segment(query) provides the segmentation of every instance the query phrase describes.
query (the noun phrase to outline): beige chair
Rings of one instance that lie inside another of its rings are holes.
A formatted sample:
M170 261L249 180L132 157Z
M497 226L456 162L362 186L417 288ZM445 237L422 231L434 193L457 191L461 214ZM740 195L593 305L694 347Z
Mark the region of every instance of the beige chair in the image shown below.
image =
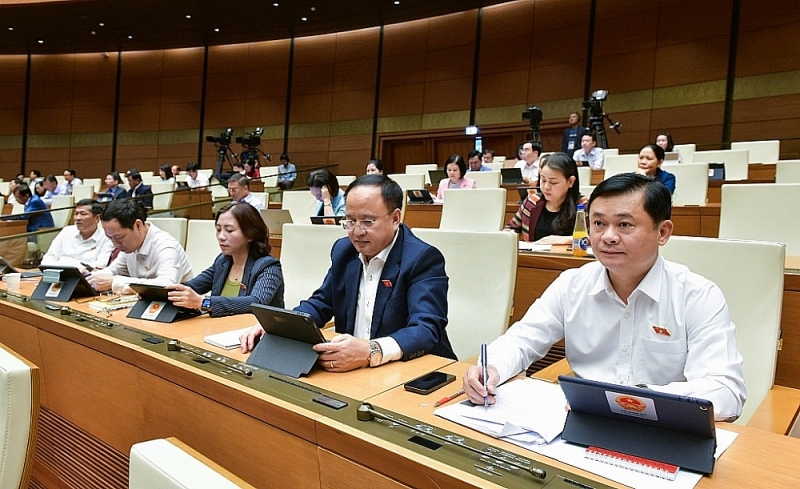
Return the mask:
M781 243L673 236L661 250L661 254L666 259L687 265L691 270L716 283L722 291L729 307L731 319L736 326L737 346L744 359L743 366L747 397L741 417L737 420L737 424L746 424L774 384L783 292L785 248Z
M23 214L25 211L25 205L18 202L16 202L12 204L12 209L11 214Z
M83 185L89 185L93 187L95 193L99 193L101 188L102 182L100 178L84 178L83 180L82 178Z
M776 162L776 175L775 179L776 183L800 183L800 160L784 160Z
M34 451L36 442L40 404L39 369L4 345L0 343L0 406L0 458L0 487L12 489L28 488L34 463Z
M308 190L298 190L296 191L284 191L282 199L282 209L286 209L290 211L294 223L310 223L310 216L314 213L318 201L315 198Z
M160 229L165 231L175 238L185 250L187 243L188 218L164 217L153 217L146 220ZM212 246L210 242L208 246ZM194 273L198 273L197 269Z
M716 162L720 162L724 163L726 181L745 180L748 178L749 152L746 150L720 150L716 151L699 151L694 153L694 163L702 162L711 163Z
M675 191L673 195L673 205L685 206L686 205L695 205L699 206L706 205L708 190L708 163L694 163L690 164L671 165L667 171L675 175L676 180Z
M431 170L437 170L439 166L435 163L428 163L426 164L416 164L406 165L405 170L405 174L423 174L425 177L426 186L431 184L430 177L428 171Z
M584 196L588 198L590 197L596 186L592 185L580 185L580 192L581 196Z
M501 184L501 172L499 171L468 172L465 176L468 178L473 179L476 183L476 188L481 189L499 188Z
M492 189L449 189L445 190L442 212L439 229L447 230L500 231L503 227L505 218L506 202L506 189L502 188Z
M153 175L152 172L146 173L142 172L141 174L143 183L148 186L151 186L158 183L162 183L161 177L157 174Z
M175 183L161 182L152 184L151 189L153 196L153 210L167 210L171 208L175 187ZM161 216L166 216L168 213L160 213Z
M425 176L422 174L387 174L388 177L398 183L402 190L421 189L425 188Z
M253 487L176 438L158 439L137 443L131 446L129 470L129 489L204 489L208 488L221 489L236 489Z
M604 179L607 179L617 174L624 173L628 173L636 171L638 164L638 154L634 155L629 154L627 155L606 156L604 164Z
M577 167L578 173L579 186L584 186L591 185L591 179L592 171L591 167L585 166Z
M206 220L192 219L188 221L185 251L193 270L196 275L212 265L214 261L221 251L217 244L215 222L214 220Z
M93 185L82 184L84 185L77 185L73 186L73 190L72 195L76 202L86 199L94 199L95 191Z
M338 175L337 178L340 187L346 187L350 185L356 178L356 176L354 175Z
M8 182L2 181L4 182L0 182L0 193L4 196L8 196L10 193L10 182Z
M262 176L261 180L265 189L278 187L278 166L262 166L259 170L260 175Z
M797 218L797 210L800 205L800 184L728 184L722 186L719 234L719 238L763 240L780 242L786 244L786 255L800 256L800 222Z
M499 171L502 167L503 169L503 162L505 159L504 157L502 161L498 161L496 156L494 160L494 161L490 163L482 163L486 166L487 166L493 170L491 171Z
M490 342L502 334L507 328L512 309L517 269L517 235L503 231L479 232L415 228L413 234L441 251L445 258L447 274L449 278L448 299L448 325L446 331L458 359L465 359L477 355L481 344Z
M605 157L610 156L615 156L619 155L619 149L617 148L607 148L603 150L604 154Z
M780 158L780 140L767 140L763 141L731 142L731 150L745 150L749 151L748 163L776 163Z
M284 280L284 297L285 307L290 309L299 305L300 301L309 298L314 291L319 288L331 264L330 254L333 243L338 239L347 236L346 232L341 226L325 225L299 224L284 224L280 259Z
M53 219L55 228L60 229L70 224L74 209L75 201L73 195L58 195L53 197L50 209L51 209L51 215Z
M677 144L673 146L673 151L680 153L680 159L681 163L691 163L695 162L694 157L696 150L696 144Z

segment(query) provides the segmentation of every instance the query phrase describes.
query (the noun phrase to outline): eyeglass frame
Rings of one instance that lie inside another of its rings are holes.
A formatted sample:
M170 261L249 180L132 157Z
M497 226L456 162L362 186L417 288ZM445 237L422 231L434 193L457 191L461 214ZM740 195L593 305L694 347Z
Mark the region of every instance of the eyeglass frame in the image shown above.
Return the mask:
M344 230L349 231L355 230L357 224L362 231L366 231L371 230L374 224L385 217L390 216L397 209L395 208L386 214L379 217L375 219L355 220L349 219L343 219L339 222L342 226Z

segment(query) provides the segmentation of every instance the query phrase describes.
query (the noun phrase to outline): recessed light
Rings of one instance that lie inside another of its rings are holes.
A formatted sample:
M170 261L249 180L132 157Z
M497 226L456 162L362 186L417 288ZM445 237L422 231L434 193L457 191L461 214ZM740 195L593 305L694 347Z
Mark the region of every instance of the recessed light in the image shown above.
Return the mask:
M40 40L42 39L38 40L39 45L40 44L44 44L44 40Z
M8 27L9 32L10 31L12 31L15 29L12 27Z
M185 17L186 19L190 19L193 17L190 15L186 15Z
M307 17L303 16L305 17L301 17L301 21L305 22L306 21L308 20Z
M273 2L273 7L278 7L279 5L278 1L277 3L276 1L274 4Z
M133 35L129 35L126 37L130 40L134 39L133 38Z
M309 9L313 12L317 11L316 10L316 7L312 7Z
M100 22L98 25L101 27L104 27L105 26L104 22Z
M394 5L400 5L400 0L395 0L394 3Z
M220 32L220 28L214 28L214 32L218 32L216 33Z
M96 31L92 30L91 33L92 35L96 35L97 33Z

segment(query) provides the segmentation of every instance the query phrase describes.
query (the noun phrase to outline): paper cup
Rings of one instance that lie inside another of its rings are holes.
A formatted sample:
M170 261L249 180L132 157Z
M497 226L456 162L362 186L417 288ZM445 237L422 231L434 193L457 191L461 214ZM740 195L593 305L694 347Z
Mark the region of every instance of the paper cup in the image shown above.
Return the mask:
M9 290L20 290L21 273L6 273L3 277L3 281L5 281Z

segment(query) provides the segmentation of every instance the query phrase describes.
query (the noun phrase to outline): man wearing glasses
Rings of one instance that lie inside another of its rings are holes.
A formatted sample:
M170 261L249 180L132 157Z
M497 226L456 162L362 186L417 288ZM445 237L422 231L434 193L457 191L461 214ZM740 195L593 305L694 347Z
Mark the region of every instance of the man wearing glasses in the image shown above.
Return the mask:
M313 348L321 354L318 363L326 370L342 372L368 366L375 367L391 361L412 359L429 353L456 359L446 333L448 277L445 273L444 258L437 249L421 241L400 221L404 194L397 183L381 174L364 175L351 183L346 192L347 212L341 223L348 232L348 237L337 240L331 251L332 264L320 288L307 300L294 309L310 314L319 325L325 324L333 317L337 334L331 342L317 345ZM264 332L259 324L241 337L243 352L250 351Z

